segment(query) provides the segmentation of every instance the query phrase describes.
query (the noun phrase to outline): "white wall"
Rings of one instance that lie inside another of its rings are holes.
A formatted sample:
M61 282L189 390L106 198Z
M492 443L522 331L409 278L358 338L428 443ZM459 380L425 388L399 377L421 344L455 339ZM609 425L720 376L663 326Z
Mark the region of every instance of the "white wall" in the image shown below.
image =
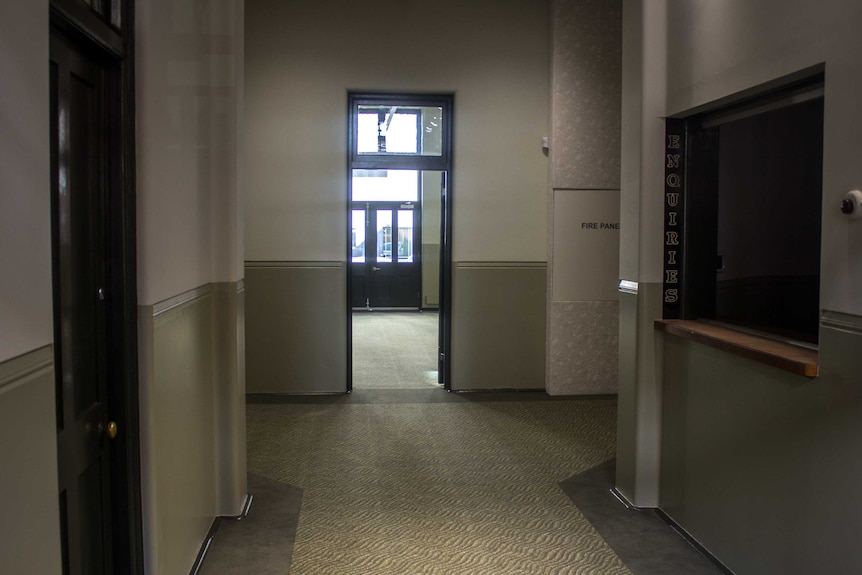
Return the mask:
M243 275L242 201L238 183L242 149L240 145L243 89L243 36L242 1L188 0L179 1L155 0L137 3L136 74L137 91L138 249L139 304L149 305L210 282L238 281Z
M0 6L0 118L0 269L3 277L0 283L0 362L53 342L50 210L49 83L48 70L48 2L3 2Z
M343 261L345 257L347 90L455 92L454 197L454 260L545 261L547 160L541 150L541 138L548 133L548 3L522 0L460 2L447 0L429 6L422 3L376 0L370 2L249 0L247 4L246 119L247 260L265 261Z

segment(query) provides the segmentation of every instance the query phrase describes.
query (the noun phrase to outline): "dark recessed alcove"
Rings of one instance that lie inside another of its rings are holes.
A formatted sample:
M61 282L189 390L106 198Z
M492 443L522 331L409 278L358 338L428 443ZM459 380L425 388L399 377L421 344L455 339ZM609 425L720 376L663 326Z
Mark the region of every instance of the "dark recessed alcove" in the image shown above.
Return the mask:
M824 98L821 80L687 120L687 168L683 313L685 318L711 320L791 340L818 343Z

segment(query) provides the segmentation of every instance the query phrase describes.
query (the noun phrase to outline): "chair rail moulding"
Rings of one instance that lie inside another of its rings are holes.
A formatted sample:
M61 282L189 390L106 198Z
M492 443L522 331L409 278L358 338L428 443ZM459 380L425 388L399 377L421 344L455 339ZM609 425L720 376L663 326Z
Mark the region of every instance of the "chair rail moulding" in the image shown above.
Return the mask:
M336 268L344 266L346 262L338 261L284 261L268 260L266 261L245 261L245 267L250 268Z

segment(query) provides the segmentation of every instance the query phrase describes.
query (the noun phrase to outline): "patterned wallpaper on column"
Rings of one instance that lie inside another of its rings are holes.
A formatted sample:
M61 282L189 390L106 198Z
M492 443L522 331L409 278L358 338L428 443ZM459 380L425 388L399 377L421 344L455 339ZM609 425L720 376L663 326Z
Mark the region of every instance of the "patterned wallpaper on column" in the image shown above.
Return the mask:
M620 189L620 138L622 27L622 4L620 0L552 0L552 86L551 187L575 189Z
M615 301L593 301L589 302L552 302L550 319L549 364L548 368L550 372L546 388L548 395L569 395L612 394L618 392L619 303Z

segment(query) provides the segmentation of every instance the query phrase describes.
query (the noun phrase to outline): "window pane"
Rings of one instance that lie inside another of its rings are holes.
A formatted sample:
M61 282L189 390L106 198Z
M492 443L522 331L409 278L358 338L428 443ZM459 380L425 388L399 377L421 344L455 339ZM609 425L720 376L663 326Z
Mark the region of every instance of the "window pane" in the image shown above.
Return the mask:
M418 201L419 179L419 172L415 170L353 170L352 187L352 201Z
M392 210L377 210L376 214L377 252L377 262L392 262Z
M442 130L443 122L443 113L441 107L433 107L429 108L421 108L422 112L422 135L421 139L422 147L422 155L429 156L441 156L443 136Z
M378 152L382 151L379 148L381 142L385 143L385 148L382 152L393 153L416 154L420 146L417 139L419 130L418 125L418 114L409 114L397 113L389 116L389 121L383 134L385 136L384 140L378 140Z
M442 107L395 107L362 105L358 107L357 130L357 154L411 155L438 156L442 155Z
M413 218L414 214L413 210L398 210L398 262L413 262L413 255L414 227Z
M360 112L358 119L357 148L358 153L377 153L378 147L378 136L377 131L378 127L377 114L365 113Z
M371 153L404 154L416 155L420 147L418 140L419 128L418 124L421 117L419 110L400 111L396 108L360 107L357 144L359 153Z
M366 228L366 223L365 210L352 210L352 261L355 263L364 263L366 260L365 250L366 242L365 234Z

